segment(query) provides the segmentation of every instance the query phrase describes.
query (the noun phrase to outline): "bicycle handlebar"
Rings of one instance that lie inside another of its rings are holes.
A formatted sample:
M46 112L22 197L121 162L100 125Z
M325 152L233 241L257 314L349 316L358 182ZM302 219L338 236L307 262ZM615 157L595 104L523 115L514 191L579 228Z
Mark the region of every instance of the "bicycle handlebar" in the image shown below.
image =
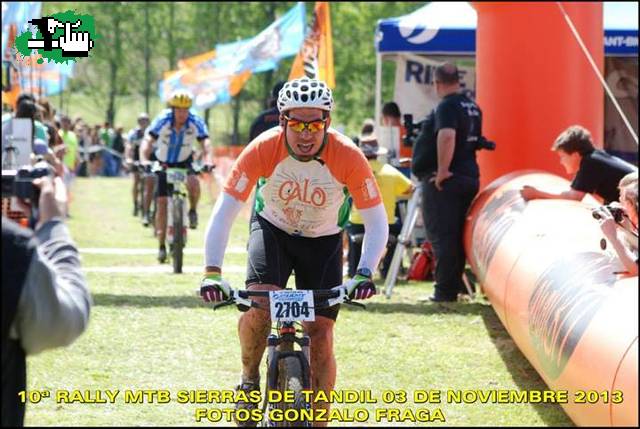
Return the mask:
M341 285L337 288L326 290L313 290L314 304L314 309L322 309L331 307L342 303L366 309L366 305L355 301L348 297L345 286ZM238 290L230 288L230 298L214 305L213 308L215 310L222 307L235 304L242 311L246 311L251 307L260 309L262 307L256 302L249 298L253 296L264 297L269 297L269 290ZM196 291L197 296L201 296L199 290Z
M199 174L211 172L216 168L215 164L203 164L191 163L191 171L197 175ZM169 167L165 162L155 161L150 164L145 164L151 166L147 168L152 172L166 171L168 169L174 167ZM188 168L184 168L185 170L189 170Z

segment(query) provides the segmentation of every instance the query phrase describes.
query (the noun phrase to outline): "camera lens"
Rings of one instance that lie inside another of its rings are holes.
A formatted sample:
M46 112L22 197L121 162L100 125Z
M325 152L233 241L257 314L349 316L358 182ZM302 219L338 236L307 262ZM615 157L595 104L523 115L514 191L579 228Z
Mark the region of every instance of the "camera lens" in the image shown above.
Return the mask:
M623 220L624 212L621 208L613 207L609 207L609 211L610 211L616 223L621 223Z

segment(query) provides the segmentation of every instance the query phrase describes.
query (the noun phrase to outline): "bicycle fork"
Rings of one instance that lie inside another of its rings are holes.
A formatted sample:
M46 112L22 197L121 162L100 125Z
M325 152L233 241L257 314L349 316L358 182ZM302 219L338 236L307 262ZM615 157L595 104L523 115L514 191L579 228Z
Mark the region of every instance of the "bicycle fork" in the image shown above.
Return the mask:
M175 201L173 196L169 196L167 203L167 240L170 245L174 243L175 237L177 234L181 234L182 239L180 245L184 246L186 243L187 233L186 220L188 216L185 200L180 199ZM181 231L176 231L174 220L179 215L182 220Z
M305 390L311 390L310 369L310 337L306 334L301 338L295 337L295 333L284 333L281 338L274 334L270 334L267 339L267 351L268 375L267 386L268 390L273 390L277 389L277 383L279 375L279 361L291 356L296 357L299 361L302 369L303 377L302 383ZM294 341L301 347L301 351L293 351L293 345Z

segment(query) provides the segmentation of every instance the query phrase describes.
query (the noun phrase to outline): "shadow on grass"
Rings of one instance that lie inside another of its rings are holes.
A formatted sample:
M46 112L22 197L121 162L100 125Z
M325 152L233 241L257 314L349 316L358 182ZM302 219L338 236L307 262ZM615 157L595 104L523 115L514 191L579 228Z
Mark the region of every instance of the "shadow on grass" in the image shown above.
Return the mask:
M492 307L488 306L488 311L481 312L482 317L489 336L505 365L519 389L523 391L528 390L537 390L541 391L550 389L519 349L502 324ZM531 405L545 423L550 426L563 426L568 427L575 426L563 409L560 404L547 404L540 403Z
M119 295L111 294L97 293L92 295L95 306L131 307L137 307L141 308L156 307L185 308L202 308L211 307L210 305L206 305L201 299L195 296L160 296L138 295Z
M376 302L366 304L368 308L362 309L347 305L341 305L341 311L362 311L385 314L394 313L419 314L425 315L438 314L479 314L487 312L493 312L489 304L475 303L448 303L444 304L410 303L396 303ZM95 293L93 297L95 306L132 307L146 308L157 307L184 308L206 308L211 306L204 303L197 296L161 296ZM223 309L230 308L235 309L234 305Z
M349 305L342 305L340 311L364 311L374 313L388 314L391 313L420 314L424 315L443 314L477 315L488 311L492 311L490 306L486 304L473 302L474 303L403 303L381 302L366 303L366 309L357 308Z

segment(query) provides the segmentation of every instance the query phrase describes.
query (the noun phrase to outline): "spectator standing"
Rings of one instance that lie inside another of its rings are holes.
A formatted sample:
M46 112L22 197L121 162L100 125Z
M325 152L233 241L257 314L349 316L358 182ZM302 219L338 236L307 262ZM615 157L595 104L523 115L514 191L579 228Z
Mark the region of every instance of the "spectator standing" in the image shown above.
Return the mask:
M435 280L435 292L428 300L435 302L456 301L458 293L465 293L466 289L462 277L466 261L462 235L466 213L479 188L479 169L475 155L478 139L481 135L482 113L476 103L461 92L458 69L454 64L446 63L437 67L435 73L435 81L437 96L441 99L435 109L432 127L424 126L415 143L427 145L419 151L425 153L427 158L424 164L424 171L416 172L422 183L422 211L427 237L433 247L436 259Z
M398 198L410 196L414 188L410 180L397 169L391 165L378 161L378 157L387 154L387 149L379 147L375 134L368 134L359 136L359 145L370 165L374 176L379 187L389 224L389 239L386 252L380 270L381 277L386 278L387 274L401 229L401 224L396 217L395 212L396 202ZM364 222L357 208L353 208L350 216L349 223L346 228L349 236L349 251L348 255L349 277L355 276L358 261L360 260L364 230Z
M398 169L407 177L410 177L410 162L412 155L412 147L405 145L406 130L402 122L401 112L397 103L393 102L388 102L383 105L382 112L382 125L385 126L398 128L399 132L398 153L394 153L390 156L397 160Z
M123 127L117 127L113 135L111 149L113 150L112 154L112 167L111 176L119 176L122 164L122 160L124 156L125 146L125 142L123 134Z

